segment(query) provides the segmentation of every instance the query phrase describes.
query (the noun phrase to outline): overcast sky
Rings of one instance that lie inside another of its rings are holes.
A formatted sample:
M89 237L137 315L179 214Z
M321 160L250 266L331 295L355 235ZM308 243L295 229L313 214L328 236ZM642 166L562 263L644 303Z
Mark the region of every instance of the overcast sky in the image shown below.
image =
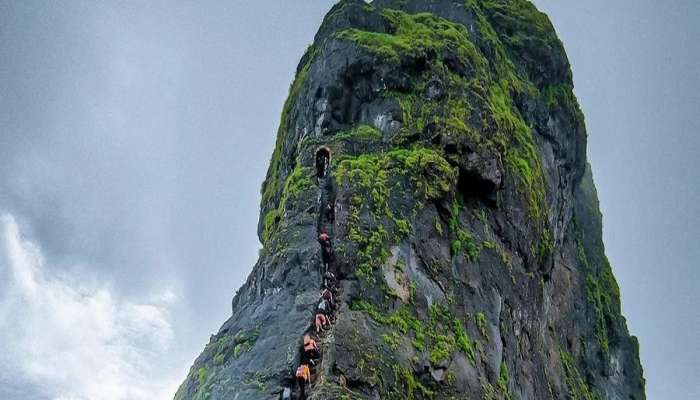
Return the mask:
M259 191L273 146L281 108L298 61L333 0L184 2L180 1L80 2L0 1L0 399L169 399L210 336L230 314L230 299L254 265L259 245L255 232L258 217ZM700 257L700 168L696 165L700 150L700 28L700 2L537 0L537 4L549 14L568 51L589 134L589 155L601 199L607 249L622 291L623 308L632 333L639 337L649 399L700 399L700 321L697 261Z

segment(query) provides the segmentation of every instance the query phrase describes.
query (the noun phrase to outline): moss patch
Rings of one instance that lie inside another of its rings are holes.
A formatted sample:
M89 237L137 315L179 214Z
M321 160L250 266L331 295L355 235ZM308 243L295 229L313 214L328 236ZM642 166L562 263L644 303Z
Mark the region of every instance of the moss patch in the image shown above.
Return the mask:
M268 211L265 215L263 223L263 231L262 235L264 244L268 241L272 235L276 230L277 226L284 214L286 210L298 200L302 193L314 187L312 179L313 173L312 169L308 167L304 167L297 165L289 175L285 181L283 192L277 208Z
M484 313L485 312L479 312L475 314L475 322L478 329L482 336L488 339L488 335L486 331L486 317Z
M382 140L382 133L376 128L370 125L362 124L357 126L352 129L335 134L332 138L332 140L356 140L365 141Z
M365 154L355 157L341 157L337 163L335 175L339 186L351 188L355 194L350 200L349 239L358 245L358 263L355 275L374 283L373 271L389 257L388 245L398 241L410 234L413 209L402 209L393 206L406 191L415 193L416 208L420 207L422 202L442 197L449 192L451 183L455 178L455 171L436 151L424 148L415 149L395 149L381 154Z
M416 350L421 351L428 350L430 357L430 361L435 364L451 359L455 351L462 351L472 362L475 362L475 355L474 346L466 331L464 324L460 319L454 317L446 306L434 305L430 308L428 318L424 320L419 319L414 313L413 309L405 305L395 311L385 315L374 305L365 301L355 301L351 303L351 310L366 312L376 322L394 329L402 335L410 334L412 344ZM396 343L390 336L387 343L390 346Z
M394 372L394 377L397 384L397 389L399 388L403 390L394 390L394 392L390 394L393 398L402 398L411 399L427 397L432 398L434 393L415 378L413 374L405 367L398 365L393 365L392 368ZM402 394L405 394L405 397L398 397Z
M457 256L463 254L468 261L472 262L477 261L481 251L481 246L477 244L472 235L468 230L462 228L460 220L460 213L462 206L456 199L452 204L451 209L451 216L448 222L448 226L454 237L451 243L451 251L453 256Z
M570 354L562 349L560 349L560 359L564 368L565 381L567 385L570 400L599 400L599 398L590 388L583 378L578 369L574 360Z
M390 32L385 33L364 31L352 28L335 33L337 38L354 41L367 50L387 60L399 63L403 57L424 58L447 49L454 52L461 58L469 61L475 65L481 66L486 62L469 39L469 34L465 26L452 22L429 13L409 14L396 10L387 9L382 12L382 15L390 26Z
M503 395L505 400L511 400L512 396L508 388L509 376L509 372L506 362L502 361L500 366L499 377L497 381L498 388Z
M197 369L196 374L197 382L199 386L203 386L206 381L208 375L208 371L206 367L201 367Z
M596 338L605 356L609 355L609 339L615 323L618 313L615 308L615 299L619 299L619 289L608 264L598 276L589 273L586 278L586 288L587 300L593 307L596 318Z

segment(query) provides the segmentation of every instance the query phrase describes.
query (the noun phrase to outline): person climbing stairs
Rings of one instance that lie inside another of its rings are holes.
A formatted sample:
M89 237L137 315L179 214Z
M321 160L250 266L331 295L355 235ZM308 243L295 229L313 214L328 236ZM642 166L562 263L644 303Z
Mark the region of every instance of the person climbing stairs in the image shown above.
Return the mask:
M335 265L332 237L335 219L335 187L330 168L330 150L326 147L321 147L316 154L317 181L319 186L318 223L317 227L318 241L321 247L321 266L320 270L322 278L320 285L319 299L313 313L312 324L302 338L302 344L299 350L299 364L294 375L294 381L297 387L298 399L305 399L308 391L318 381L319 367L323 360L321 349L324 345L329 332L335 319L336 301L339 289L337 280L334 273ZM288 385L279 396L282 398L292 398L292 392ZM316 331L316 337L312 337L309 331Z
M321 246L322 254L322 261L324 265L324 271L328 270L333 257L333 248L332 243L328 234L324 231L322 231L318 238L318 241Z

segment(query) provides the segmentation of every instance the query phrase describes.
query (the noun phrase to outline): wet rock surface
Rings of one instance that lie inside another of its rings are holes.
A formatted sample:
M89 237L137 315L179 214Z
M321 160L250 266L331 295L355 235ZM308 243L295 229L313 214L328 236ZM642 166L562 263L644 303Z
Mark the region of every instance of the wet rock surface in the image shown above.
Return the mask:
M569 64L563 48L546 16L525 0L377 0L369 4L359 0L345 0L331 8L299 67L281 118L277 141L263 189L258 234L264 246L254 270L232 300L232 315L198 357L175 399L276 399L289 386L297 399L301 394L293 376L302 359L302 336L309 331L321 348L304 395L311 399L458 399L645 399L637 340L629 334L620 310L619 290L604 252L597 196L585 155L586 135L583 117L573 94ZM330 327L316 334L313 324L326 271L338 277L330 283L338 306L330 315ZM322 232L328 234L333 252L330 259L317 239Z

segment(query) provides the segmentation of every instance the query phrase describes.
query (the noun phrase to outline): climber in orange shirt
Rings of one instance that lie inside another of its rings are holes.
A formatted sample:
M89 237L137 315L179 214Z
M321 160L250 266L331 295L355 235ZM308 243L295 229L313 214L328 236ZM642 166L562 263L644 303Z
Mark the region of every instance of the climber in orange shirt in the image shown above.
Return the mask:
M297 383L299 388L300 399L305 399L305 391L306 385L310 383L311 374L309 366L306 364L300 364L295 374Z

